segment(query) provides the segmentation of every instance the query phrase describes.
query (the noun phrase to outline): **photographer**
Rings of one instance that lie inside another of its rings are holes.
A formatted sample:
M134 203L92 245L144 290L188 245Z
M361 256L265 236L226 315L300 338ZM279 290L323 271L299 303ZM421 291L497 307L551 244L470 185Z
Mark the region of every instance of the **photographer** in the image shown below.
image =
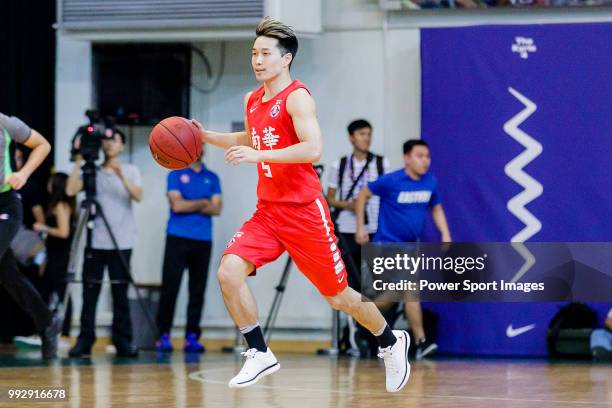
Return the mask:
M69 357L79 357L90 354L95 340L95 321L96 309L105 267L108 267L109 278L120 283L112 283L113 309L112 341L116 348L118 357L135 357L139 354L132 344L132 331L127 294L129 276L123 265L101 216L97 214L94 223L91 244L86 247L83 268L83 304L81 314L81 330L76 344L69 352ZM137 233L132 201L140 201L142 197L141 176L139 170L131 164L122 164L118 157L124 149L125 135L118 129L106 129L107 134L102 141L104 160L102 166L95 168L95 188L98 200L115 238L122 256L129 266L132 249L136 241ZM66 192L69 196L73 196L83 189L84 181L81 175L81 166L83 159L79 152L75 156L75 166L68 179ZM76 138L73 147L77 150L86 142Z

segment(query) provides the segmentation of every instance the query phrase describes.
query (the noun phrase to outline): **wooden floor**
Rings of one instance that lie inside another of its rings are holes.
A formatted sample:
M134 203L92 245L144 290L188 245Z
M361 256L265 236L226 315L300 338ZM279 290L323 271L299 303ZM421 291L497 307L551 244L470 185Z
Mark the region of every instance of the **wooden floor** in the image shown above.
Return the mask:
M551 363L544 361L441 359L413 364L409 383L400 393L386 394L382 361L341 358L336 359L303 354L278 354L282 369L247 389L231 390L225 384L239 368L241 359L232 355L210 353L200 358L176 353L168 358L160 358L154 353L143 353L137 361L118 359L100 352L91 359L62 359L43 366L35 353L1 352L0 357L0 389L5 396L8 388L47 387L66 387L69 396L67 401L39 403L7 402L6 396L0 397L0 406L13 407L237 407L306 407L310 408L341 407L495 407L612 407L612 365L584 363Z

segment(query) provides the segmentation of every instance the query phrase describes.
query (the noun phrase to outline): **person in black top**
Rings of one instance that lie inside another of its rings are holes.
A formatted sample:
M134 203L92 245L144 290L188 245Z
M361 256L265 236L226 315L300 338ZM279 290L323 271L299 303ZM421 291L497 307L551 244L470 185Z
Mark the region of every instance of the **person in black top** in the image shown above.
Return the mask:
M45 216L45 223L35 223L32 229L44 235L47 253L47 260L43 273L41 294L47 303L51 305L63 300L66 288L66 277L69 259L72 231L72 226L76 210L76 202L75 197L68 196L65 191L68 175L64 173L55 173L50 177L47 188L50 197L50 201ZM67 334L70 319L66 319L63 332Z
M66 196L65 189L68 176L64 173L56 173L51 176L48 185L48 190L51 198L45 216L45 223L35 223L32 228L44 236L47 250L47 263L44 269L43 277L45 284L44 297L48 302L53 292L61 298L65 289L65 276L68 264L71 232L71 222L75 212L75 197Z
M22 168L15 172L6 161L11 158L7 155L0 156L0 178L3 183L0 189L0 282L15 301L34 321L36 328L41 333L43 358L52 358L56 356L58 340L57 336L62 321L52 314L38 292L24 275L19 271L15 257L10 247L11 243L22 223L23 217L22 205L15 191L21 189L26 183L33 172L43 161L50 151L50 145L41 134L32 129L19 119L14 117L10 117L0 113L0 144L0 151L8 152L8 145L13 141L23 144L33 149L28 159Z

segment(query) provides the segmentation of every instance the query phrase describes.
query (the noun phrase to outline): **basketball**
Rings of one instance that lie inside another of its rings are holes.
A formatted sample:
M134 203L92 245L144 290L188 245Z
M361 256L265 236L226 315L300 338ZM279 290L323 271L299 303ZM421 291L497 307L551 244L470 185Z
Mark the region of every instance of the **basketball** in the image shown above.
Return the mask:
M152 130L149 137L149 146L153 157L157 163L164 167L171 169L182 169L191 165L202 153L202 146L200 136L200 130L189 120L181 117L173 116L165 119L159 122Z

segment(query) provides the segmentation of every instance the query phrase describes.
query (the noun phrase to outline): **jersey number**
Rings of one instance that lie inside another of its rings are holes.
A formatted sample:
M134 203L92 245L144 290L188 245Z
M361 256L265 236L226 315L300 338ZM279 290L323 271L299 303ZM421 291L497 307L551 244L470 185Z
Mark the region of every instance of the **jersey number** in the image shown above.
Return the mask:
M261 162L261 166L265 176L269 178L272 178L272 174L271 170L270 165L265 163L266 162Z

